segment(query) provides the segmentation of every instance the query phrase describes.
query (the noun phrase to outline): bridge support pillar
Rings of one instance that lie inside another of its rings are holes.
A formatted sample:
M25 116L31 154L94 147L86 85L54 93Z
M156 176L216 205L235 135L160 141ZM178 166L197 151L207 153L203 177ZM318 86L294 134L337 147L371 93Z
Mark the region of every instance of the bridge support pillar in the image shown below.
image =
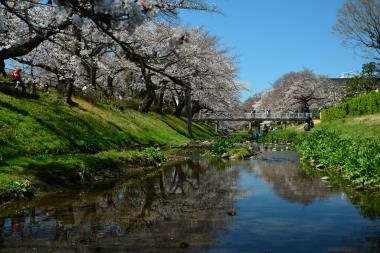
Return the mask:
M249 122L248 131L251 132L252 130L253 122L251 121Z
M220 125L219 121L216 121L215 127L215 131L218 132L219 131Z

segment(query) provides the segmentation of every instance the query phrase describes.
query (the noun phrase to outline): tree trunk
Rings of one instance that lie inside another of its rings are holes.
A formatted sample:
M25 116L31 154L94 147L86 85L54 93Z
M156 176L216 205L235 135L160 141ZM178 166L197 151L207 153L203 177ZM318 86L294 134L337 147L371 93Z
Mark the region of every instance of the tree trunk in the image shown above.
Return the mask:
M141 103L140 110L142 112L149 112L150 109L156 97L155 91L150 86L148 91L147 89L147 92L142 104Z
M60 78L57 74L57 84L56 89L61 95L66 93L66 84L64 80L60 79Z
M173 96L175 95L172 96L173 100L174 108L175 109L174 114L176 117L180 118L181 115L184 107L185 107L186 103L185 97L181 94L178 94L177 92L177 97Z
M32 82L32 95L36 95L37 93L37 87L36 82L34 79Z
M163 112L164 99L165 89L163 88L161 88L159 92L157 104L157 109L158 113L162 114Z
M7 75L5 69L5 64L4 60L1 59L0 62L0 71L4 78L6 78Z
M310 109L307 101L303 101L303 108L302 109L303 113L310 113Z
M32 95L36 95L37 93L37 85L36 80L34 76L33 67L31 67L31 79L32 77L31 83L32 89L31 93Z
M108 99L113 99L114 97L113 86L113 82L114 78L110 76L108 76L107 79L107 95Z
M180 100L178 103L178 105L176 105L174 115L179 118L181 117L181 115L182 111L186 104L185 105L185 100Z
M27 85L25 82L22 86L21 84L22 88L22 93L25 94L26 94L26 85Z
M192 111L193 117L195 113L199 113L202 108L202 106L200 104L198 100L194 101L193 102Z
M187 121L188 133L190 138L193 138L192 129L192 116L193 118L192 109L191 94L191 90L190 88L186 88L185 92L185 96L187 112Z
M67 84L66 97L66 104L70 106L73 106L78 105L76 103L72 101L72 96L74 92L74 86L72 81L70 80L71 81L66 81L68 82Z
M151 75L148 73L147 73L145 68L143 64L140 65L141 70L145 83L147 92L143 102L141 106L140 107L140 111L145 112L149 112L150 109L156 97L155 91L156 87L153 83L151 79Z
M96 81L97 68L93 66L91 66L90 69L90 83L94 90L96 90L97 86Z

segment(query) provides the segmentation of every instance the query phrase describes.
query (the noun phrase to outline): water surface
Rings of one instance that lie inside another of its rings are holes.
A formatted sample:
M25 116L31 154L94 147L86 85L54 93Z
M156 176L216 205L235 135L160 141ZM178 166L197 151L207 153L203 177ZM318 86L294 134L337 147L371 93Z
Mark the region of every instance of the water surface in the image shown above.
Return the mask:
M332 187L318 177L310 177L300 170L299 156L293 152L277 152L267 151L261 160L240 161L231 163L213 162L196 155L186 161L169 164L163 171L149 172L144 179L126 178L117 181L82 189L78 189L35 199L31 202L19 202L0 211L0 252L199 252L376 252L380 252L380 222L376 207L380 207L380 202L375 193L346 193L340 189Z

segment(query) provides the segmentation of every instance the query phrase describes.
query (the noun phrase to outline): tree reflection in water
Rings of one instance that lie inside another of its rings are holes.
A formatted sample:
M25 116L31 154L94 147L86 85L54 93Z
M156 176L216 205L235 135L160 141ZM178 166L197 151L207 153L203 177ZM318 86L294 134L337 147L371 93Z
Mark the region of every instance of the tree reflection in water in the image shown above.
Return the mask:
M299 156L297 153L284 151L280 152L273 152L259 147L264 155L264 161L256 161L250 165L250 170L260 175L260 177L271 185L276 195L287 201L295 203L301 203L305 205L309 205L316 201L325 199L335 195L342 194L348 198L352 204L358 207L362 216L374 220L380 218L380 192L371 190L365 191L359 191L352 189L352 186L345 187L345 182L334 182L342 187L340 188L331 188L327 182L321 181L320 177L312 177L301 169Z
M318 178L312 178L300 171L299 156L292 152L280 152L264 151L264 160L238 161L231 164L215 164L211 161L197 156L185 162L169 164L163 169L148 173L142 177L131 176L126 179L78 192L65 192L51 196L37 199L30 203L20 203L16 206L1 210L0 221L0 252L182 252L264 252L269 249L275 252L379 252L379 222L374 216L372 221L361 217L343 195L341 190L330 188ZM369 208L379 205L371 201L370 194L367 199L358 197L357 201L366 200ZM252 189L253 195L247 195L245 188ZM238 217L232 218L228 216L236 212Z
M266 157L270 162L262 161L253 162L249 169L260 175L260 177L270 184L271 184L274 191L278 196L290 202L303 203L301 204L308 205L317 200L324 199L339 193L330 188L328 188L326 182L321 181L319 177L309 177L304 171L300 169L300 162L299 155L293 152L275 152L275 159L270 158L274 153L269 151L270 152L266 152Z
M201 248L214 243L218 232L225 231L230 218L226 213L233 208L233 200L238 194L236 186L239 179L239 172L235 170L217 171L209 161L197 157L185 163L173 164L162 170L157 174L142 181L126 181L116 186L112 189L83 195L56 196L50 199L43 199L28 208L18 212L9 217L0 219L0 248L5 252L29 252L33 248L40 252L106 252L174 252L179 251L181 242L187 242L192 246L189 252L197 252Z

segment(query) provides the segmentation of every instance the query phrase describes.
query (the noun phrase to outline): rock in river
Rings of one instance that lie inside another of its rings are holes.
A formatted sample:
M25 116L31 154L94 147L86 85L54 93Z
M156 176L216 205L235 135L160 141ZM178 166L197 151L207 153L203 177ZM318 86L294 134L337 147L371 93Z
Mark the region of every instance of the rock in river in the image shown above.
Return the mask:
M225 158L225 159L229 158L230 155L227 153L223 153L221 156L221 158Z
M323 164L320 164L316 165L316 168L319 170L323 170L324 169L324 165Z

